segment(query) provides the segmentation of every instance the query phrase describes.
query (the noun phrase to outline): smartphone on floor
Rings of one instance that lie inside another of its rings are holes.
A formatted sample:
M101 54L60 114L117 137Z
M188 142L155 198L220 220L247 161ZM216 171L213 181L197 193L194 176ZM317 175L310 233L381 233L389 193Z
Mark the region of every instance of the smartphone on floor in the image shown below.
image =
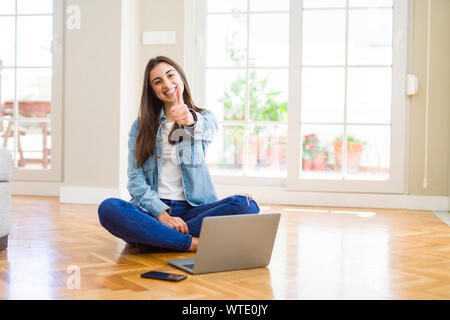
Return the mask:
M176 282L183 280L187 278L187 276L185 275L170 273L155 271L151 271L140 275L144 278L164 280Z

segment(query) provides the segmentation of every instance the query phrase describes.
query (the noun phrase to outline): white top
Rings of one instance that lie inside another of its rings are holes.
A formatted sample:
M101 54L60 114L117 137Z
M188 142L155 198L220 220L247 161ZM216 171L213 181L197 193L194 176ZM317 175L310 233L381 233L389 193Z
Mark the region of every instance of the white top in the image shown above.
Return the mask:
M181 172L178 163L176 153L176 145L168 143L168 135L174 123L175 122L165 122L162 127L162 137L163 141L161 174L159 175L158 190L158 197L160 198L174 200L185 200L184 189L182 181Z

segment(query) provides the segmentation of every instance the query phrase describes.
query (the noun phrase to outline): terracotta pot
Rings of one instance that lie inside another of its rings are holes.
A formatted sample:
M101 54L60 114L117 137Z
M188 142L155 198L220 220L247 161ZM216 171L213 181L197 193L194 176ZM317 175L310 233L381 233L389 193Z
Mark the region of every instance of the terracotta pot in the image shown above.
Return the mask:
M322 171L326 170L328 157L327 154L328 153L322 152L316 154L313 160L313 169L316 170Z
M352 142L348 141L347 144L347 168L349 172L358 172L360 168L360 161L362 153L362 145L358 142ZM334 141L333 143L335 154L335 165L339 170L342 166L342 141Z
M307 160L303 160L302 163L302 169L305 170L313 170L313 161Z

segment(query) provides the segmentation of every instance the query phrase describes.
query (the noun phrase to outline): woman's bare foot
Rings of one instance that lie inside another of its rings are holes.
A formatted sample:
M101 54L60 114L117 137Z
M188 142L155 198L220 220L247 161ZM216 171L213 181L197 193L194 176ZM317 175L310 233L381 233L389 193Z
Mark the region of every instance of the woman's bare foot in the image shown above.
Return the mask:
M198 244L199 238L197 237L192 237L192 240L190 248L189 247L188 251L195 252L197 251Z

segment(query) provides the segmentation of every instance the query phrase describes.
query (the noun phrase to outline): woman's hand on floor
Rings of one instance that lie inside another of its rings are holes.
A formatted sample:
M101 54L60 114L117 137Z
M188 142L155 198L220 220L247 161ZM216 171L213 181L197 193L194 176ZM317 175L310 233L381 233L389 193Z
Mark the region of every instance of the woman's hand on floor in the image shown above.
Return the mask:
M159 221L165 225L185 234L189 234L189 231L187 225L181 218L177 217L173 217L168 214L167 211L163 211L158 218Z

